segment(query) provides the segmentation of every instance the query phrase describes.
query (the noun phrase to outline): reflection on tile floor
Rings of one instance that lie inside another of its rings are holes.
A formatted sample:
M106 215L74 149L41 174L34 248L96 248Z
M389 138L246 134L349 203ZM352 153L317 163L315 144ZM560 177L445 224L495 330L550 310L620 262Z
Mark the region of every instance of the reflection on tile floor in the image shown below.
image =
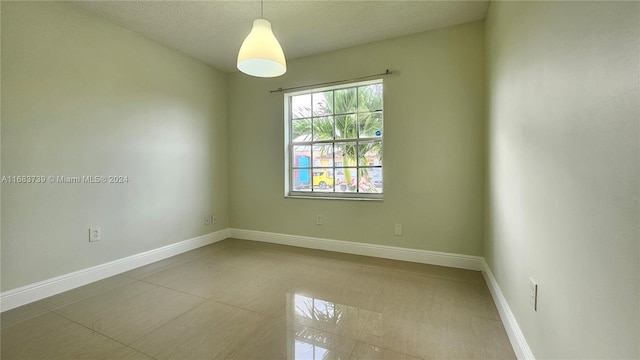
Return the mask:
M0 314L0 359L297 359L514 359L515 356L483 278L479 272L232 239L222 241Z

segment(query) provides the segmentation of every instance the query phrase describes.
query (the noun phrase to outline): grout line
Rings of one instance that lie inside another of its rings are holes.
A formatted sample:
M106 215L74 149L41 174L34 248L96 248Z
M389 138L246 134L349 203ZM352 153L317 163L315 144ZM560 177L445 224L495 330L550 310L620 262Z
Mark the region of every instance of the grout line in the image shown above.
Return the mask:
M186 292L185 291L173 288L159 284L155 283L142 279L135 279L138 281L149 285L168 290L195 297L205 300L209 300L210 298Z
M152 356L140 350L130 346L126 344L122 344L123 346L136 352L144 355L147 356L152 359L157 360L159 359L157 358ZM110 356L120 350L115 350L112 352L107 354L107 356ZM116 341L118 340L113 340Z
M278 320L280 319L274 318L271 319L267 319L262 323L257 326L256 327L253 331L249 332L236 346L228 351L228 355L227 355L223 358L227 359L232 359L232 355L234 354L250 341L254 335L267 325L270 321L274 319ZM220 354L216 356L217 358Z
M203 300L199 304L183 312L178 314L169 320L165 323L136 338L130 341L132 344L144 337L154 332L158 329L173 321L178 318L192 310L200 306L206 302L206 298L195 296ZM49 311L61 317L73 322L90 330L98 333L113 340L126 346L128 345L109 336L99 331L84 325L73 319L72 319L57 311L54 311L70 305L65 305ZM147 290L136 295L119 300L121 301L125 301L140 297L144 295L151 290ZM134 348L136 351L145 353L141 351ZM150 285L155 286L155 284L146 283ZM119 285L123 286L131 283ZM165 288L166 289L176 291L172 289ZM164 288L160 286L159 286L157 287ZM92 297L96 295L90 296Z
M67 317L62 314L57 312L53 310L49 310L47 311L62 318L77 325L90 331L93 333L97 333L106 338L126 347L131 348L152 358L156 360L156 358L136 349L131 347L125 343L110 336L102 332L95 329L89 327L73 319ZM117 349L112 352L108 353L107 356L116 352Z
M109 287L99 291L93 294L87 295L71 301L67 303L50 308L43 305L39 305L46 309L52 311L74 304L78 302L104 293L105 292L112 290L121 286L129 284L133 282L138 279L132 279L128 277L123 276L134 281L131 281ZM94 282L75 289L70 290L51 296L52 297L58 296L81 288L85 286L88 286L97 282ZM50 297L43 299L33 303L36 304L42 302ZM98 281L103 281L112 278L110 277ZM114 275L113 277L117 277L122 275Z
M6 326L2 325L5 321L2 321L1 318L2 316L0 314L0 331L4 330L28 320L41 315L45 314L50 311L49 309L42 306L38 304L32 303L33 304L28 304L36 307L38 311L18 321Z
M163 324L153 329L141 336L131 341L131 345L145 337L150 335L159 330L167 326L178 319L195 310L204 305L208 301L203 301L195 306L183 312L178 314ZM151 356L144 352L132 346L128 346L133 349L146 355Z

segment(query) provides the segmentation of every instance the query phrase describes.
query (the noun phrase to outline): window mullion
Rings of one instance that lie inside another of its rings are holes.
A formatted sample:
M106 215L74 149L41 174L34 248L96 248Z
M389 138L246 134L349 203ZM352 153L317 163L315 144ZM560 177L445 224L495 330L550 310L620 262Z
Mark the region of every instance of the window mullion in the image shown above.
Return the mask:
M333 126L332 125L333 133L333 137L332 135L333 145L333 181L332 192L335 193L336 191L336 180L337 176L336 163L336 125L335 102L335 91L331 91L331 113L333 121L332 120Z

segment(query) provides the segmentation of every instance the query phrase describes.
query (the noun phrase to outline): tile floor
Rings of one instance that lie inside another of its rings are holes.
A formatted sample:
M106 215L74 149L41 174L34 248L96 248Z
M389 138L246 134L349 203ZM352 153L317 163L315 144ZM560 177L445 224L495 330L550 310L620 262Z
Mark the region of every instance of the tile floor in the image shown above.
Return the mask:
M2 359L372 359L419 359L464 358L515 359L514 354L481 273L464 270L231 239L222 241L0 314L1 334L0 350Z

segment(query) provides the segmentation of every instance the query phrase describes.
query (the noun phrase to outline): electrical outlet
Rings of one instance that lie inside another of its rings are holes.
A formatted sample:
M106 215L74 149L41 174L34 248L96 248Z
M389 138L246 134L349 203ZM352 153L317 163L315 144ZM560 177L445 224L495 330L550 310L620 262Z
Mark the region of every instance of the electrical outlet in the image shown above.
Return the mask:
M402 236L403 229L402 228L402 224L395 224L394 235L397 236Z
M322 225L323 223L323 216L321 214L317 214L316 219L316 224L318 225Z
M533 278L530 278L529 287L529 302L532 307L533 307L534 311L537 311L537 305L538 289L538 285L534 280Z
M217 215L215 214L214 213L211 217L211 223L213 224L217 224Z
M101 231L100 227L90 227L89 230L89 242L101 241Z

